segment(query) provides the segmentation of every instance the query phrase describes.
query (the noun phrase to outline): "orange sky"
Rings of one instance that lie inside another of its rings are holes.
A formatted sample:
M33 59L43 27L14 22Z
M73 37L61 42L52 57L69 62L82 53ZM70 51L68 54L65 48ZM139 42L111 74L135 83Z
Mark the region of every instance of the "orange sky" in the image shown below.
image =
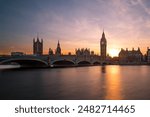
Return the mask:
M134 47L136 50L139 46L143 54L145 54L148 46L150 45L150 10L149 8L150 2L149 0L100 0L60 0L51 1L47 0L44 2L41 0L33 0L31 1L16 1L18 2L10 1L5 1L1 2L0 7L0 12L1 16L0 23L1 24L0 31L0 54L10 54L11 51L20 51L28 54L32 54L32 42L34 37L37 37L38 32L39 37L44 39L44 54L48 54L48 48L50 47L55 50L58 40L60 40L62 51L65 54L69 52L74 53L76 48L90 48L90 50L94 50L96 54L99 54L99 42L104 28L105 33L108 44L107 45L108 52L111 56L112 51L118 52L122 48L131 50Z

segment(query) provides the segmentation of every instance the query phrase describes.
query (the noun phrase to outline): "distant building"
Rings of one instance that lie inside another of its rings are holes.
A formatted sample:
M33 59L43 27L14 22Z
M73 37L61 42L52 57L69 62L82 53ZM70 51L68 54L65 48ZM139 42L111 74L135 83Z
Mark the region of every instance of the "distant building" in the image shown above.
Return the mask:
M94 54L94 51L90 51L90 49L84 48L78 49L80 48L76 49L75 48L76 59L82 59L87 61L98 60L99 60L99 56Z
M119 64L119 57L115 57L111 58L111 56L108 61L111 63L109 64Z
M106 40L104 31L103 31L101 40L100 41L100 49L101 57L101 61L104 62L106 61L107 47L107 40Z
M85 48L87 49L82 48L80 49L76 49L75 52L77 57L83 57L87 58L90 57L91 51L90 53L90 49Z
M94 51L91 51L91 55L93 56L94 55Z
M33 42L33 54L36 55L43 55L43 39L41 39L41 42L37 36L37 40L36 41L34 37Z
M57 47L55 53L56 55L60 56L61 54L61 49L59 41L58 42Z
M127 50L121 49L121 50L119 54L119 62L123 64L127 64L130 63L128 64L133 63L138 63L142 62L143 55L142 54L139 47L138 50L134 50L134 48L131 50L125 49Z
M54 54L52 49L50 47L49 49L49 55L53 55Z
M71 52L68 52L68 55L72 55Z
M150 63L150 49L148 47L147 52L147 62Z
M22 52L11 52L11 56L21 56L26 55Z

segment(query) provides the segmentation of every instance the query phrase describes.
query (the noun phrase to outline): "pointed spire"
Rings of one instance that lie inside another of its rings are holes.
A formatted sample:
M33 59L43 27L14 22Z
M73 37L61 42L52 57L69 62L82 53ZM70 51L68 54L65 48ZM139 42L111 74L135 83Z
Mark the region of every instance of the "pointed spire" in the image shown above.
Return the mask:
M134 51L134 47L133 46L132 51Z
M58 43L57 46L60 47L60 44L58 39Z
M104 30L103 28L102 38L105 38L105 35Z
M37 33L37 41L40 42L39 39L39 33Z
M61 50L59 41L58 39L58 43L57 45L56 52L55 50L56 55L61 55Z

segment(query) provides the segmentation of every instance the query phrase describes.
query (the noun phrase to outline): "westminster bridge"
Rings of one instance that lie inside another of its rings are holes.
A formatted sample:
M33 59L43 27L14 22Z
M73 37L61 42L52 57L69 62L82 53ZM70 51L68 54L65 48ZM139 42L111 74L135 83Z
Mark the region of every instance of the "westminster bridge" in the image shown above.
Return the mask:
M43 55L39 56L33 55L24 55L20 56L1 56L0 59L0 65L13 64L18 64L22 67L61 67L82 66L99 65L101 64L100 57L101 56L96 55L88 56L84 56L68 55Z

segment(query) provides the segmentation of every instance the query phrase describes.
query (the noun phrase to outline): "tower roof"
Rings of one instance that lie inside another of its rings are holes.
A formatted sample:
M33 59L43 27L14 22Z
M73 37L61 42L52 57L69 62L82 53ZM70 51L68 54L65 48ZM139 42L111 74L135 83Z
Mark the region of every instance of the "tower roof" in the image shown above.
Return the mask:
M103 28L102 38L105 38L105 35L104 30Z
M60 44L58 39L58 42L57 47L60 47Z
M106 43L106 40L104 30L103 31L101 41L105 41Z

